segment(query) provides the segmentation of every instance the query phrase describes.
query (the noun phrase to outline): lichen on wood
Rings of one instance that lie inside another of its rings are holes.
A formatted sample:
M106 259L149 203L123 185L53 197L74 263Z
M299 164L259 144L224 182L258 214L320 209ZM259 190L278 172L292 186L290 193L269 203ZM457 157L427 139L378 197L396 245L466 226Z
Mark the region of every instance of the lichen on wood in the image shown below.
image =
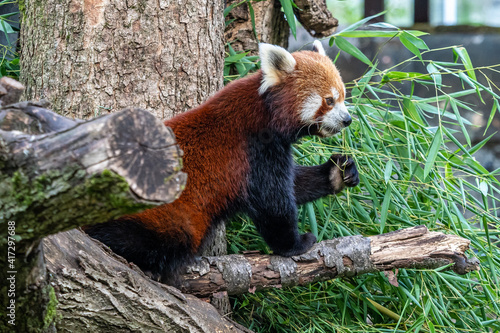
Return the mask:
M460 275L480 268L475 258L469 259L464 254L471 241L452 235L447 235L437 232L430 232L424 225L411 228L403 229L395 232L372 237L352 236L323 241L316 244L306 253L288 258L251 253L243 255L220 257L202 257L182 276L182 291L204 297L213 293L224 292L231 294L238 294L250 291L286 286L303 285L318 281L323 281L335 278L347 277L399 268L420 268L431 269L453 264L451 268Z

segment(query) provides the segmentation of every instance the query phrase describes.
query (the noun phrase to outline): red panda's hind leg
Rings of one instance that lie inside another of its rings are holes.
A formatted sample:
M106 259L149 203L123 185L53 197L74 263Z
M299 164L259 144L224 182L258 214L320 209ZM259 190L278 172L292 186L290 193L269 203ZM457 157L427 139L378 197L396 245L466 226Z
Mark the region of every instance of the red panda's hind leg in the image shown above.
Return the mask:
M154 231L147 228L139 221L132 216L126 216L119 219L105 223L94 225L84 229L86 233L110 247L112 251L137 265L147 274L152 278L167 284L174 285L178 284L177 277L181 269L194 260L191 236L187 233L163 236Z

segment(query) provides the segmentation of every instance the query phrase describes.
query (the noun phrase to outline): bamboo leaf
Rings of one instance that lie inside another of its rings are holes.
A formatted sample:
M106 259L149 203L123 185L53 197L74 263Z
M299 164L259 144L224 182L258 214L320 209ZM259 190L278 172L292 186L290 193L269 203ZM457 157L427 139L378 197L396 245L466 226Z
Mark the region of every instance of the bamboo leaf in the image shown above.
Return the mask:
M405 115L419 124L423 126L425 126L425 124L418 111L412 101L408 98L403 98L403 112Z
M435 83L437 87L441 88L442 84L442 78L441 74L434 64L431 61L426 67L428 72L431 76Z
M450 100L450 104L456 116L456 118L458 122L462 132L470 148L472 145L471 140L466 128L465 127L463 122L462 117L459 112L456 101L452 98Z
M381 210L380 225L379 230L380 234L384 233L385 225L389 211L389 208L392 190L392 184L389 182L387 185L386 191L382 205Z
M473 79L473 80L477 80L476 77L472 63L467 51L464 47L454 47L453 50L455 61L456 63L459 57L462 61L469 77Z
M317 237L318 237L318 228L317 223L316 216L314 212L313 204L310 202L305 205L305 206L309 220L312 233Z
M483 147L493 136L497 134L497 132L495 132L488 137L484 139L469 150L468 152L471 156L473 154Z
M403 33L399 35L399 38L401 42L408 50L414 54L421 60L423 60L421 54L420 49L428 50L427 46L423 40L415 36L407 31L403 31Z
M498 110L500 115L500 106L498 100L499 99L494 99L494 100L491 112L484 132L483 135L485 135L494 118L496 111Z
M293 10L293 0L280 0L281 5L283 9L286 19L288 23L293 36L296 38L296 25L295 18Z
M386 165L385 171L384 173L384 177L385 183L388 183L390 178L391 178L393 165L392 161L389 160Z
M442 134L440 126L433 139L430 147L426 155L427 158L425 163L424 172L424 179L426 179L431 169L434 165L437 156L442 143Z
M340 32L338 33L348 32L346 31L351 31L355 30L374 18L378 17L385 14L387 12L385 11L380 13L379 13L365 18L349 26Z
M338 47L338 48L347 53L362 61L363 62L368 65L373 66L373 65L369 59L355 46L342 37L338 36L340 37L335 37L335 43Z

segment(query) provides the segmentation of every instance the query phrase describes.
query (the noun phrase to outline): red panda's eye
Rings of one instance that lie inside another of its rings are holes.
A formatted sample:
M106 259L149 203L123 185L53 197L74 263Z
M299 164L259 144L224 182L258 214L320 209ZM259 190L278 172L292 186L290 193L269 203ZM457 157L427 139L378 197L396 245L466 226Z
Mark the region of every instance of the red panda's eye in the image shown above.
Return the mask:
M325 99L327 105L332 106L335 104L335 101L333 97L329 97Z

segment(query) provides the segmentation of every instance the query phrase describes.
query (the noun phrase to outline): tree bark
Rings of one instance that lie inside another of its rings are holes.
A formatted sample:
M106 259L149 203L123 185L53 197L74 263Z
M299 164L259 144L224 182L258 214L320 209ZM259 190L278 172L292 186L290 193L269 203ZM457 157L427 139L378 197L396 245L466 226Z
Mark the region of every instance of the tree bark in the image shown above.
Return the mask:
M50 100L54 110L63 115L83 119L133 106L149 110L159 118L165 119L196 106L223 87L223 2L204 0L149 1L89 0L25 0L21 33L21 80L27 87L25 97L30 100L44 98Z
M44 0L40 1L26 0L21 35L21 81L27 84L26 99L48 98L55 110L62 115L83 119L133 106L147 109L160 119L166 119L197 106L223 87L224 49L223 32L224 28L223 1L195 0L183 0L148 2L141 1L95 0ZM208 251L225 251L225 237L223 225L219 225L213 245L208 246Z
M80 231L73 230L47 237L43 243L48 272L53 278L51 282L58 300L58 314L64 319L57 322L57 332L228 332L251 332L243 327L219 315L215 308L191 295L184 295L174 288L151 280L134 265L129 263Z
M183 281L181 291L203 297L215 293L226 292L231 295L284 286L306 285L313 282L358 275L380 271L389 271L399 268L413 268L432 269L453 264L452 269L461 275L479 269L478 262L475 258L468 260L464 253L468 248L471 241L452 235L447 235L437 232L429 232L425 225L371 237L353 236L324 241L317 244L305 254L289 258L252 253L243 255L232 255L220 257L204 257L190 267L188 272L182 277Z
M235 51L248 51L250 55L258 55L258 43L262 42L279 45L287 49L290 29L288 24L281 10L281 5L279 0L270 0L266 1L250 1L251 9L246 2L232 9L225 20L231 22L226 28L224 33L226 42L229 42ZM294 8L294 12L297 19L308 32L312 36L318 38L328 36L334 33L338 25L338 21L327 8L325 0L295 0L296 8ZM240 3L242 0L231 0L227 2L227 6ZM252 21L252 9L254 14L254 18Z

